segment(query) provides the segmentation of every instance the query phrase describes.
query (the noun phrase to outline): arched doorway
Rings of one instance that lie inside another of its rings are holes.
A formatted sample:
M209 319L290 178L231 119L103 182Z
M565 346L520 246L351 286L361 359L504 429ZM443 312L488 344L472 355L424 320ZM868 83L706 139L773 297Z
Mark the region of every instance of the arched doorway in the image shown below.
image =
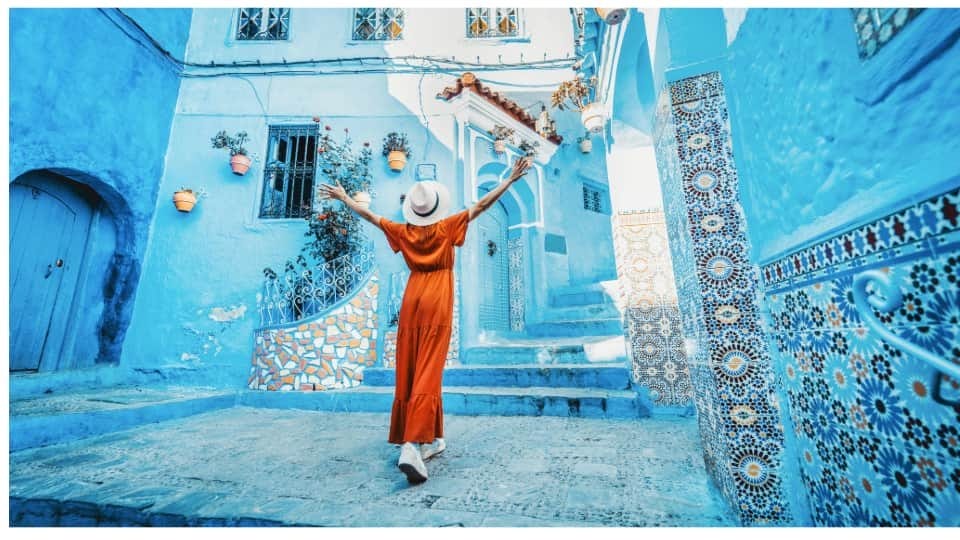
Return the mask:
M10 301L10 371L33 371L55 369L62 365L59 359L75 309L74 302L85 264L91 228L100 199L90 188L47 171L35 171L24 174L10 185L9 245L10 249L9 285Z

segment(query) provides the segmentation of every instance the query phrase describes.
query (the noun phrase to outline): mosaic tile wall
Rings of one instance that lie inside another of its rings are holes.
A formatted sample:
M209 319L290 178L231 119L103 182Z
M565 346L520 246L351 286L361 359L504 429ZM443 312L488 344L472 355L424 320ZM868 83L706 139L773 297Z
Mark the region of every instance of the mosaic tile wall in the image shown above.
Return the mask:
M524 310L524 291L523 274L524 270L523 263L523 241L522 237L512 239L508 240L509 258L509 279L510 329L515 332L521 332L525 329Z
M351 300L332 310L311 320L285 327L258 330L255 335L255 349L247 386L254 390L306 391L353 387L362 384L364 368L376 364L378 331L377 318L377 307L379 288L378 273L375 271L368 282Z
M902 292L903 302L889 313L867 307L888 331L950 361L960 364L960 190L955 189L789 255L763 267L775 361L787 393L789 411L794 423L799 468L815 524L827 526L960 526L960 381L949 379L917 358L903 352L868 325L853 298L854 278L866 270L881 270Z
M675 286L667 238L664 214L660 211L622 212L614 216L614 242L621 297L619 303L623 310L626 336L629 343L628 354L631 360L633 379L635 383L649 390L651 399L658 405L682 406L691 403L692 393Z
M745 525L792 523L791 507L785 496L783 477L784 436L768 351L760 322L759 275L748 259L750 248L738 196L738 184L723 86L719 73L710 73L672 83L668 92L660 92L655 139L667 224L692 384L707 466L722 492Z
M453 366L460 365L460 297L460 282L459 278L455 276L454 290L453 325L451 337L451 344L447 355L446 366ZM388 368L392 368L396 366L396 344L397 332L395 327L386 331L384 335L384 346L382 366ZM405 277L402 285L405 285Z

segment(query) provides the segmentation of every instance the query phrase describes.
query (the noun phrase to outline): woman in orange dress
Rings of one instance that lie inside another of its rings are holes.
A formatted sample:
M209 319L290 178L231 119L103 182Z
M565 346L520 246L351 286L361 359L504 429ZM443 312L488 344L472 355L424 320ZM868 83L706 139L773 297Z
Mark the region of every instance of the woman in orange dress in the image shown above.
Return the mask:
M509 177L468 209L447 217L450 201L446 188L442 184L432 181L417 182L404 199L403 212L406 224L393 222L357 205L341 186L320 185L321 195L340 200L364 219L376 225L383 231L392 250L401 252L411 272L404 294L399 316L396 357L396 385L388 441L402 446L398 464L410 483L421 483L428 478L425 460L443 451L443 416L441 394L442 374L450 344L453 316L454 288L454 248L464 243L468 223L492 205L511 185L525 174L530 165L528 157L517 160Z

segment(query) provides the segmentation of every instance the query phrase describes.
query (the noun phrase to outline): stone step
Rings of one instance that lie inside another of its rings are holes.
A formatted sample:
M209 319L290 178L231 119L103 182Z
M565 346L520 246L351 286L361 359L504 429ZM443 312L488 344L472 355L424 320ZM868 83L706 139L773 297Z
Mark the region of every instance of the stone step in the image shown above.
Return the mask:
M518 338L491 340L481 345L464 349L461 355L461 362L466 366L483 365L536 365L541 366L567 364L597 365L606 363L627 366L625 342L623 335L619 333L615 335L599 336Z
M553 307L543 310L542 320L550 322L557 321L561 321L595 319L618 319L622 316L615 304L611 302L612 303L592 304L562 307Z
M606 304L614 302L603 290L596 290L582 289L584 290L555 291L550 294L549 303L549 307L565 307Z
M237 401L237 391L229 390L178 386L158 388L123 387L93 390L15 400L10 402L10 450L13 451L59 443L129 429L145 424L185 417L213 410L234 407Z
M538 337L554 337L605 336L623 335L622 321L618 318L597 318L593 319L552 321L539 322L526 325L525 331L528 335Z
M596 418L638 418L651 416L652 405L647 398L631 390L614 390L595 388L571 388L539 387L517 388L466 386L462 387L450 386L442 390L444 414L459 415L543 416L558 416ZM393 401L393 388L384 386L370 386L365 385L350 389L309 392L243 391L239 399L241 405L264 408L300 409L336 412L375 412L390 413Z
M573 364L562 364L546 365L528 364L504 366L500 365L476 365L445 368L443 376L443 386L459 387L463 386L514 387L552 387L593 388L617 390L628 390L631 384L629 371L623 363L593 365ZM395 383L395 370L391 368L369 368L364 371L364 385L393 387Z

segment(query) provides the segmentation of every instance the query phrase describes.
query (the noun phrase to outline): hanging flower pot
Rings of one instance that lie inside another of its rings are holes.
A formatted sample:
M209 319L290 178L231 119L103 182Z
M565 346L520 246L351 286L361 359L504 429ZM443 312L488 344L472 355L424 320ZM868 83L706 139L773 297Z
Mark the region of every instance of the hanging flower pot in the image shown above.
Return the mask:
M177 210L183 212L190 212L196 203L197 201L197 197L191 189L182 189L175 192L173 196L173 201Z
M592 140L588 138L580 140L579 145L580 151L585 154L591 153L592 149Z
M406 153L402 151L398 150L394 150L389 152L387 157L389 166L391 170L396 171L401 171L404 169L407 159Z
M494 141L493 147L496 154L503 154L506 149L506 143L503 139L498 139Z
M586 130L592 133L597 133L601 132L605 121L602 106L599 102L591 102L582 109L581 116L582 123Z
M394 171L402 171L410 154L410 145L405 133L391 132L384 138L383 155L387 157L389 167Z
M597 14L607 25L617 25L625 19L627 12L625 8L594 8Z
M237 154L232 156L230 162L231 168L234 174L241 176L245 175L249 168L252 160L247 156L243 154Z
M368 192L364 191L360 191L355 193L352 197L355 202L362 208L369 208L372 198Z
M245 175L251 165L251 160L247 155L247 150L243 145L248 139L247 133L242 131L231 137L225 131L221 130L211 140L213 148L220 149L228 149L231 156L230 162L233 173L240 176Z

